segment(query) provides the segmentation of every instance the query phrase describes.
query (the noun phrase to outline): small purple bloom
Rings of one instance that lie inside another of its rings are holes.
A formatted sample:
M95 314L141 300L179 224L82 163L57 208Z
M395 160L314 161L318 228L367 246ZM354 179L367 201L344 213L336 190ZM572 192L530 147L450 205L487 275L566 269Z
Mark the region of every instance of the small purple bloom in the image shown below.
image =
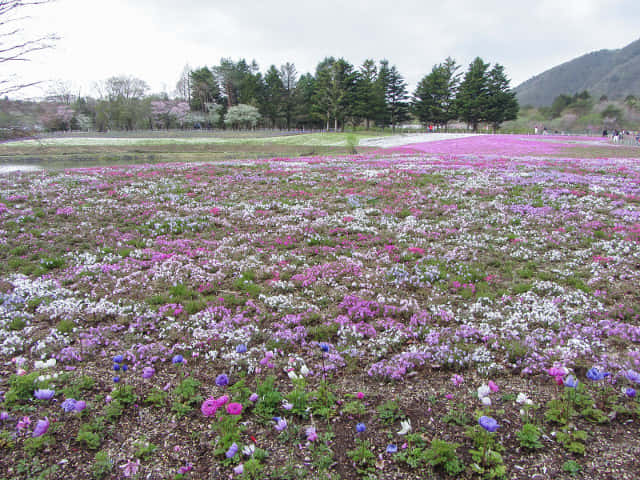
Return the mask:
M599 381L610 375L610 373L608 372L600 372L596 367L592 367L587 373L587 378L588 378L593 381Z
M76 400L72 398L68 398L62 402L61 406L64 411L67 412L75 411L77 402Z
M184 358L183 356L178 354L179 355L175 355L172 359L172 363L175 364L179 364L184 363Z
M9 419L9 415L8 412L4 411L0 412L0 421L5 421Z
M637 372L633 370L629 369L626 373L626 378L630 381L637 384L640 384L640 373Z
M237 344L236 351L238 353L246 353L247 351L247 346L244 344L239 344L238 346Z
M50 400L55 395L55 391L51 389L39 389L34 392L34 397L40 400Z
M143 368L142 377L146 379L151 378L155 373L155 369L152 367L148 366Z
M39 437L46 433L49 427L50 423L47 417L46 416L43 420L39 420L36 425L33 431L32 436L33 437Z
M393 444L389 444L386 449L386 452L392 454L397 452L398 450L398 449L397 445Z
M626 389L625 393L629 398L633 398L636 397L636 390L633 388L630 387Z
M366 429L366 427L364 423L358 423L356 426L356 431L359 433L363 433Z
M320 348L322 351L323 352L329 352L330 348L329 344L328 344L324 342L320 343Z
M481 427L482 427L489 432L495 432L499 427L500 426L495 419L492 418L487 416L481 416L478 421Z
M118 364L123 362L124 360L123 355L117 355L113 357L113 362Z
M250 401L254 403L259 399L259 397L257 393L252 393L249 398Z
M288 425L286 420L281 418L277 417L278 419L276 422L275 429L278 431L282 431L286 429Z
M75 411L80 412L86 408L86 402L82 400L78 400L80 401L77 401L75 407Z
M567 387L571 388L575 388L577 387L579 383L577 379L572 375L569 375L564 381L564 385Z
M228 459L233 458L236 454L238 450L238 445L234 442L229 448L225 454Z
M225 374L221 374L217 376L215 381L216 385L220 386L224 386L228 385L229 381L228 376Z

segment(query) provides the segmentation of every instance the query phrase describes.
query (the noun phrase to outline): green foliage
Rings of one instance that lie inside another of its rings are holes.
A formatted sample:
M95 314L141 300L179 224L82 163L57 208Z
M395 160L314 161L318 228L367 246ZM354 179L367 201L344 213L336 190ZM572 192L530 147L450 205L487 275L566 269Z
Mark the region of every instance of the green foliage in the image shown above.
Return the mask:
M15 447L15 441L13 437L10 432L6 431L2 430L4 431L0 431L0 451L7 450L13 450Z
M572 476L576 476L581 470L581 466L575 461L573 460L569 460L563 463L563 471L567 472L568 473Z
M243 405L247 404L248 400L252 393L250 389L246 385L246 379L242 378L236 382L232 385L228 387L229 393L232 398Z
M227 451L232 444L235 443L239 445L241 444L241 433L245 430L245 426L240 423L241 416L237 415L226 415L222 414L219 418L217 422L213 423L212 427L213 431L217 433L218 437L217 436L214 452L215 455L224 456Z
M504 450L504 447L497 442L495 435L487 431L478 424L473 427L469 427L466 432L467 437L471 439L475 448L468 450L474 462L471 466L473 471L487 479L505 478L507 471L502 456L499 452Z
M143 436L141 439L133 443L134 447L136 447L136 450L134 454L136 457L142 460L148 460L158 448L158 446L148 441L146 437Z
M255 411L257 415L264 419L270 419L275 415L279 408L282 401L282 394L276 389L275 384L276 377L272 375L268 375L262 382L257 382L256 390L259 397L255 407Z
M80 376L74 376L70 377L69 383L61 390L65 398L71 398L80 399L86 392L90 391L94 388L95 384L95 380L91 377L86 375Z
M452 443L438 439L433 439L429 448L424 451L424 458L432 467L443 468L448 475L455 476L463 472L465 469L464 463L459 459L456 453L457 448L460 447L460 443Z
M63 319L56 325L56 329L61 333L63 334L67 334L72 332L76 325L72 320L64 319Z
M570 427L567 427L557 433L556 436L557 441L568 451L580 455L584 455L586 447L584 441L585 443L588 437L587 432Z
M517 432L518 439L520 440L520 444L523 448L534 449L538 449L544 447L540 441L540 437L541 435L539 427L535 425L530 423L525 423L521 430Z
M38 437L30 437L26 438L23 442L23 448L25 453L29 456L35 456L37 452L52 447L55 443L55 439L51 435L45 434Z
M343 404L341 409L343 414L346 414L356 416L360 416L366 414L366 408L362 401L353 400L355 401L350 401Z
M201 402L203 397L198 393L201 382L197 380L190 377L186 377L188 378L183 379L180 384L176 386L173 392L177 399L185 403L191 404Z
M466 411L465 403L461 402L453 406L452 404L447 412L441 419L446 423L454 424L460 426L468 425L471 421L470 415Z
M244 468L243 472L242 479L254 480L258 480L264 478L262 474L264 468L262 464L254 457L253 457L243 463Z
M119 384L121 385L112 392L112 397L113 401L117 401L124 405L131 405L135 403L138 399L138 398L134 391L134 387L131 385L127 385Z
M352 450L347 451L347 456L354 462L357 471L360 476L374 476L376 472L375 465L375 461L376 457L372 451L372 446L368 440L364 440L356 439L356 447Z
M377 409L380 421L385 425L390 425L404 418L404 415L401 411L398 402L395 400L388 400L377 407Z
M7 406L11 406L17 403L24 403L31 399L32 399L35 388L35 382L39 375L39 372L33 372L26 375L19 375L13 374L9 380L9 389L5 395L5 402Z
M83 444L88 448L92 450L96 450L100 447L101 443L101 439L100 435L92 431L91 425L85 424L80 427L78 434L75 440Z
M329 446L334 436L332 433L328 432L324 434L320 434L318 440L310 445L311 456L313 465L317 468L319 472L325 471L330 469L334 462L334 454L332 450Z
M295 381L295 387L290 393L286 395L286 399L293 405L291 412L303 418L308 418L309 414L309 394L306 389L306 383L303 379Z
M158 408L165 407L168 395L168 393L156 387L154 387L149 393L145 399L145 403L152 405Z
M92 476L96 480L100 480L104 478L112 472L114 464L109 455L107 451L98 451L95 456L91 469Z
M24 317L15 317L9 322L8 326L9 330L14 331L21 331L27 324L27 323Z
M113 422L120 418L124 412L125 406L118 400L113 400L104 407L103 412L104 416L109 423Z

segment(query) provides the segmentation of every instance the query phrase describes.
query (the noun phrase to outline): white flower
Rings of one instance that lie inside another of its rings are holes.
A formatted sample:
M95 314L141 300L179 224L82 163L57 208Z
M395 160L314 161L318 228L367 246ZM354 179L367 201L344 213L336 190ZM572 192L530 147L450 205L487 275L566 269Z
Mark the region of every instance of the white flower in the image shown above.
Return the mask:
M481 398L481 401L484 406L490 406L491 404L491 399L487 396Z
M242 450L242 451L244 455L249 457L252 456L255 451L255 446L251 444L250 445L244 446Z
M483 385L479 387L478 388L478 398L482 399L483 398L488 397L488 396L491 392L491 388L487 385Z
M293 381L298 380L299 378L299 376L295 373L296 372L292 370L287 372L289 378Z
M410 419L405 420L401 421L401 430L396 433L400 435L405 435L409 433L412 429L411 423Z
M532 400L528 398L526 394L521 392L522 393L519 393L516 399L516 402L519 404L532 405Z
M300 368L300 374L305 377L309 375L310 371L306 365L304 363Z
M56 365L56 361L55 357L45 361L36 360L34 363L34 368L37 369L50 368L55 366Z

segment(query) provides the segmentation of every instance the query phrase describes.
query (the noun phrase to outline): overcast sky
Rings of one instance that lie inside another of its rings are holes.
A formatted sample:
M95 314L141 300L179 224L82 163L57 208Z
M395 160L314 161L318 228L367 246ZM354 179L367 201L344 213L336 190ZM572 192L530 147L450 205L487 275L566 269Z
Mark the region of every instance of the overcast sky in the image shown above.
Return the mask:
M398 67L413 91L417 82L436 64L451 56L465 68L477 55L487 62L503 64L514 87L532 76L563 62L595 50L620 48L640 37L640 10L636 0L538 0L534 1L504 0L440 0L351 1L227 0L58 0L53 4L34 8L25 27L26 33L57 33L61 38L56 48L33 56L31 63L10 65L10 70L27 80L70 80L83 95L91 94L93 82L122 74L132 75L146 81L154 92L166 91L171 94L185 64L195 67L216 65L222 57L256 59L263 73L271 64L294 63L299 73L313 72L317 63L326 56L343 57L356 66L368 58L387 59ZM46 92L30 90L29 95L41 95ZM3 76L7 67L6 63L0 71Z

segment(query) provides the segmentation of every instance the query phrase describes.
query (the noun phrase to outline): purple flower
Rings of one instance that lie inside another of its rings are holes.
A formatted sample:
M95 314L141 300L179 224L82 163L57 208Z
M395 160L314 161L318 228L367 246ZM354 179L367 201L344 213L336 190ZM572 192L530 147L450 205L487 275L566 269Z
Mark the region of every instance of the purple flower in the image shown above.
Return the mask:
M366 429L366 427L364 423L358 423L356 426L356 431L359 433L363 433Z
M328 343L322 342L319 345L322 352L329 352L330 348L330 346Z
M316 430L314 426L311 426L307 428L305 432L306 434L307 441L312 442L314 442L318 437Z
M77 402L76 400L72 398L68 398L62 402L61 406L64 411L67 412L75 411Z
M600 372L596 367L592 367L587 373L587 378L588 378L593 381L599 381L610 375L610 373L608 372Z
M145 367L144 367L142 374L142 377L146 379L150 378L155 374L155 370L153 367L149 366Z
M113 362L116 363L120 364L121 363L124 361L123 355L117 355L113 357Z
M55 395L55 391L51 389L39 389L34 392L34 397L40 400L50 400Z
M120 377L118 376L114 376L113 379L114 383L118 383L120 381Z
M249 398L250 401L254 403L259 399L259 397L257 393L252 393Z
M634 398L636 395L636 390L633 388L630 387L626 389L625 394L630 398Z
M33 437L39 437L46 433L49 427L50 423L47 417L46 416L43 420L39 420L36 425L33 431L32 436Z
M577 387L579 383L577 379L572 375L569 375L564 381L564 385L567 387L571 388L575 388Z
M9 419L9 415L8 412L4 411L0 412L0 421L5 421Z
M629 369L626 373L626 378L630 381L637 384L640 384L640 373L636 372L633 370Z
M238 445L234 442L229 448L225 454L228 459L233 458L236 454L238 450Z
M79 412L83 411L86 407L86 402L82 400L78 400L80 401L77 401L75 407L75 411Z
M397 445L393 444L389 444L386 449L386 452L392 454L397 452L398 450L398 449Z
M499 427L500 426L495 419L492 418L487 416L481 416L478 421L479 425L489 432L495 432Z
M286 420L282 418L278 417L274 417L274 418L278 418L278 420L276 420L275 429L278 431L282 431L286 429L288 425Z
M229 381L228 376L225 374L221 374L217 376L215 381L216 385L220 386L224 386L228 385Z
M184 358L183 356L178 354L179 355L175 355L172 359L172 363L175 364L180 364L184 363Z
M247 346L244 344L239 344L238 346L237 344L236 351L238 353L246 353L247 351Z

